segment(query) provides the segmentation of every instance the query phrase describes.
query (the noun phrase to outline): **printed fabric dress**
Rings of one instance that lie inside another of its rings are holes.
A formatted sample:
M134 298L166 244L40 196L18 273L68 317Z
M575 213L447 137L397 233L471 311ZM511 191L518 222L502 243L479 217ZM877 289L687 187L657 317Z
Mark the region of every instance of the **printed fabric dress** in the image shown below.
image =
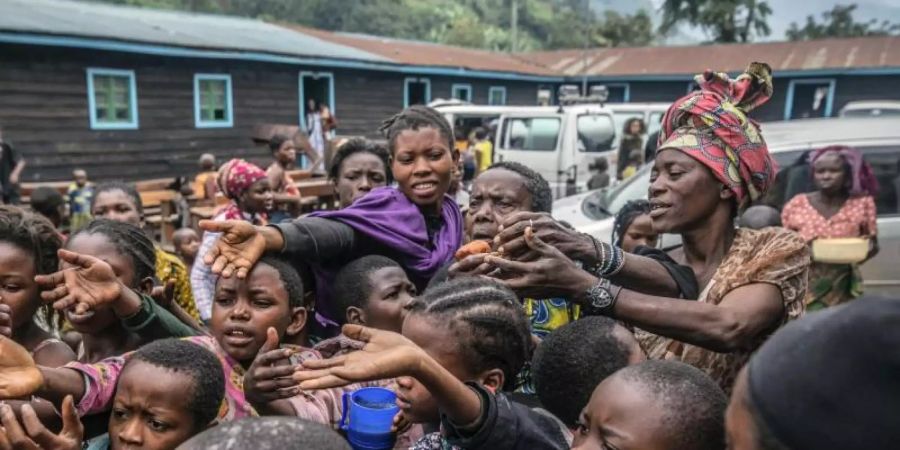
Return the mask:
M738 230L731 247L710 281L700 294L698 302L719 305L728 293L742 286L758 283L764 283L776 286L782 294L784 306L780 326L801 316L805 310L804 296L807 289L809 259L809 248L798 234L782 228L768 228L761 230L742 229ZM644 332L635 334L650 359L677 360L691 365L706 372L726 393L730 392L739 371L768 336L762 336L751 347L727 353L721 353L654 334Z
M808 244L819 238L846 238L851 237L874 238L877 234L877 214L873 197L866 195L849 198L834 215L826 219L812 206L806 194L799 194L792 199L783 207L782 220L784 227L797 231ZM805 299L808 310L815 310L844 303L862 295L862 279L858 264L832 264L813 261L810 270L809 290Z

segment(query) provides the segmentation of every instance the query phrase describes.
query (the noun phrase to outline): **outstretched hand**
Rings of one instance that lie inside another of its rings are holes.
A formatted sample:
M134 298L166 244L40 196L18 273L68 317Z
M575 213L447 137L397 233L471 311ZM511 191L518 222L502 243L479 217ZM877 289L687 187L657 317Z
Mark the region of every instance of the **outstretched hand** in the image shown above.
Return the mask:
M249 402L257 408L271 402L288 398L297 395L299 391L298 382L291 378L296 369L290 362L291 351L287 349L280 349L276 330L270 326L267 331L267 337L266 341L259 351L257 356L244 376L244 386L245 396Z
M0 336L0 399L14 399L28 396L37 391L43 385L43 377L29 352L19 344L8 338Z
M366 344L361 350L329 359L304 361L302 370L296 371L293 376L302 389L318 389L345 386L357 382L371 381L394 378L401 376L415 376L421 360L429 357L416 344L397 333L370 328L358 325L348 324L343 326L342 331L348 337Z
M499 232L494 240L494 245L505 258L521 261L527 261L535 258L531 246L526 242L525 230L530 227L533 233L543 241L558 249L565 255L569 255L574 259L580 259L593 255L594 251L593 243L588 236L566 227L547 213L525 212L518 212L507 217L502 224Z
M66 396L62 404L62 416L63 426L60 434L55 434L47 429L39 420L33 408L27 404L22 406L21 413L21 426L9 404L0 406L0 418L5 432L0 433L0 450L81 450L84 428L77 414L72 396Z
M211 265L212 272L227 278L234 275L242 279L246 277L253 266L261 257L266 249L266 239L257 227L246 221L214 221L204 220L199 222L199 227L207 232L221 233L206 255L202 255L204 264Z
M537 259L529 262L514 261L495 256L488 256L485 262L501 270L499 275L487 276L505 285L522 297L539 298L564 297L570 297L578 293L578 287L583 285L592 276L581 269L569 258L559 250L543 241L536 235L531 227L526 227L523 238L529 250L537 255ZM589 280L588 285L592 284Z
M95 257L75 253L61 249L58 253L61 260L69 266L60 271L47 275L37 275L34 280L46 291L41 293L43 300L52 304L55 309L64 310L74 305L76 313L83 314L94 307L111 303L119 299L124 288L109 264Z

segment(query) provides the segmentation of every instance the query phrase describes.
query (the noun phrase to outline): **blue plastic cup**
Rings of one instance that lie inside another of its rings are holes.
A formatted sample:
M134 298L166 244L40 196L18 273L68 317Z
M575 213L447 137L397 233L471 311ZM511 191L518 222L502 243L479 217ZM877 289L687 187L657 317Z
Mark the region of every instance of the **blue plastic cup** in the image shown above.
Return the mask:
M359 389L351 393L344 393L342 397L342 404L343 408L340 424L340 428L346 432L348 440L354 450L388 450L393 448L395 436L391 431L394 418L400 409L396 404L396 394L389 389L378 387L368 387Z

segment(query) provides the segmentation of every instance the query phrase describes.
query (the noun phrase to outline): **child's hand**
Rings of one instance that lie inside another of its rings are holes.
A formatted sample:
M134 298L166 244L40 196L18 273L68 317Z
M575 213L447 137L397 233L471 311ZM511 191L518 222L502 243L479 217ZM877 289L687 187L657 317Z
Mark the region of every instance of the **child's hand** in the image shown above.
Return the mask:
M227 278L235 274L240 278L245 278L253 266L261 257L267 247L266 238L255 226L245 221L212 221L204 220L199 223L201 229L211 232L222 233L206 255L202 255L204 264L211 265L212 272Z
M59 256L62 261L72 266L63 270L47 275L39 275L35 277L35 281L46 290L40 294L44 301L52 303L54 308L58 310L64 310L74 305L76 313L83 314L93 307L114 302L122 296L123 287L110 265L100 259L63 250L59 250Z
M244 391L246 399L257 409L264 408L266 404L294 396L299 393L298 382L291 378L296 369L290 363L289 359L291 352L287 349L280 349L276 330L270 327L267 331L267 340L259 351L258 355L246 373L244 379Z
M391 433L400 434L404 433L409 430L412 424L404 414L402 410L394 416L391 429Z
M171 279L166 282L164 286L156 286L151 290L150 296L156 304L170 311L175 298L175 280Z
M343 326L343 333L350 338L367 343L361 350L329 359L303 361L304 370L300 370L294 373L293 378L299 382L302 389L318 389L344 386L356 382L370 381L394 378L401 376L415 376L420 361L427 356L419 347L400 334L356 325L349 324Z
M8 338L0 337L0 399L12 399L24 397L32 394L38 390L43 383L43 376L36 366L30 353L23 346Z
M11 407L7 405L0 406L0 418L6 433L0 433L0 450L81 450L84 428L75 409L72 396L66 396L62 405L62 415L63 425L62 430L58 435L51 432L41 423L32 407L26 404L21 408L22 425L20 425Z
M5 304L0 304L0 335L11 338L13 329L12 324L11 309L9 305ZM0 300L2 300L1 296Z

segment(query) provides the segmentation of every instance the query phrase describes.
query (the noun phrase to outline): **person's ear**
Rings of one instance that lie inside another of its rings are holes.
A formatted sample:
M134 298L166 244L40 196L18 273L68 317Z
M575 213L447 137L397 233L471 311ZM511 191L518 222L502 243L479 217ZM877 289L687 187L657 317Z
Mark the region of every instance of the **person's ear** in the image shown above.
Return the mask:
M734 199L735 195L733 191L727 186L723 184L720 184L721 188L720 189L720 199L725 200L729 200Z
M480 383L486 388L493 393L501 392L505 383L505 377L503 371L497 368L493 369L490 369L479 376Z
M291 311L291 322L284 333L288 336L295 336L301 332L306 326L308 314L306 308L301 306L302 307L293 307Z
M364 312L360 308L353 306L347 308L346 313L346 323L351 324L362 325L366 324Z
M139 293L150 296L156 284L154 279L151 277L147 277L140 281L139 286Z

